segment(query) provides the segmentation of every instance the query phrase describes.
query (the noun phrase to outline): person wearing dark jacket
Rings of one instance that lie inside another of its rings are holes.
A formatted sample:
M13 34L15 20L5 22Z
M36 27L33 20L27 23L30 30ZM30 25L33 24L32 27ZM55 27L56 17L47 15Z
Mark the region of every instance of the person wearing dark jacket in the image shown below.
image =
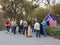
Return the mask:
M20 28L19 30L20 26L20 22L18 18L17 21L18 31L20 34Z

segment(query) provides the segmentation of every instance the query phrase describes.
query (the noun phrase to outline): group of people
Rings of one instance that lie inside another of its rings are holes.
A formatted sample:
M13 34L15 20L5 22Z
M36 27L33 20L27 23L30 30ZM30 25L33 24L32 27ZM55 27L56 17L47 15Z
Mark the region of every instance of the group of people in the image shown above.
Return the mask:
M40 32L41 32L41 28L43 29L42 31L43 31L43 35L46 36L48 34L46 33L46 25L47 25L46 21L44 20L42 21L42 23L40 23L36 18L35 22L32 21L32 22L28 21L25 19L23 21L22 19L13 19L13 20L10 20L10 18L8 18L5 24L6 25L6 30L7 30L7 32L9 32L11 28L11 31L12 33L16 34L16 27L18 27L18 33L23 34L23 35L26 35L27 37L30 37L31 35L30 31L31 31L32 28L32 34L33 32L36 32L36 37L40 37L40 35L41 33ZM42 24L42 27L41 27ZM41 27L41 28L40 27Z

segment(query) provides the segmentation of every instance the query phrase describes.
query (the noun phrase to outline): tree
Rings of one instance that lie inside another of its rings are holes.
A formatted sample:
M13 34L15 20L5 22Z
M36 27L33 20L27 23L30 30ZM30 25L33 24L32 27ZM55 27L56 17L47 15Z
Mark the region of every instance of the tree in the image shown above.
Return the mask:
M7 16L10 12L11 13L10 15L12 16L11 14L13 14L16 18L16 16L18 11L22 12L20 11L22 11L23 3L25 0L1 0L3 7L3 9L4 7L7 14Z
M42 20L43 19L48 15L49 11L48 9L38 8L36 8L33 12L31 18L35 19L36 17L38 20Z
M52 13L55 17L56 15L58 20L58 23L60 23L60 4L57 4L52 7L53 9L52 8ZM57 15L58 15L59 16L57 16Z
M25 17L28 17L28 15L31 15L32 11L38 6L35 5L33 6L32 2L31 2L24 0L1 0L3 6L3 10L7 11L6 12L6 15L10 17L18 17L16 18L20 17L17 15L20 15L24 17L23 11L24 12L25 10Z

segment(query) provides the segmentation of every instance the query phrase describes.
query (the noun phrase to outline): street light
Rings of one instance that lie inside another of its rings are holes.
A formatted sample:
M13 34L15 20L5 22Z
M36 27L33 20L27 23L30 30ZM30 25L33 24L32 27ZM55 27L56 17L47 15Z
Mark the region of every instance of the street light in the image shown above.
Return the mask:
M24 7L22 10L24 17L26 13Z
M58 35L58 39L59 37L59 33L60 33L57 25ZM57 23L58 21L58 17L59 15L57 13Z
M1 4L0 7L0 25L1 27L0 27L2 31L2 19L3 15L2 16L3 11L2 8L3 8Z
M0 6L0 12L3 12L2 9L3 8L1 4Z

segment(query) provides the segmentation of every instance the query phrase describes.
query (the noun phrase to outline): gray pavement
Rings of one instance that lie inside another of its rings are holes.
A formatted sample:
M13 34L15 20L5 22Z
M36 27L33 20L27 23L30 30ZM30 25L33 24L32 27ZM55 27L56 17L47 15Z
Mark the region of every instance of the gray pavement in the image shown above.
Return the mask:
M41 35L41 37L39 38L35 37L35 33L32 34L33 37L29 38L28 39L25 35L21 35L17 33L15 36L14 34L10 32L8 33L5 31L0 31L0 45L60 45L60 40L56 39L53 38L48 36L46 37L45 37Z

